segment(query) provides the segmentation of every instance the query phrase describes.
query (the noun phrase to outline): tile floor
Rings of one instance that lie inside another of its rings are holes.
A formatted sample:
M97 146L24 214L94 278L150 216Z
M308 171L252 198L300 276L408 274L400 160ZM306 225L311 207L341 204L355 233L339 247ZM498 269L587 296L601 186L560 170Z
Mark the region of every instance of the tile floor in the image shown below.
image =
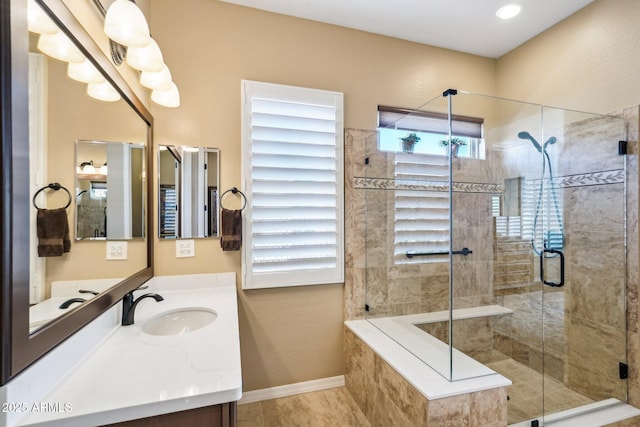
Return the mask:
M253 403L238 405L237 410L237 427L338 427L370 427L370 424L349 393L344 387L335 388Z
M372 427L345 387L335 388L253 403L237 405L238 427ZM541 381L541 375L535 372L528 372L529 368L510 359L491 363L492 368L515 380L509 392L509 424L531 418L535 415L533 411L540 409L541 391L534 389L534 381ZM547 387L555 398L555 402L546 402L547 407L554 407L553 412L578 404L589 403L591 400L568 389L556 380L547 380ZM640 417L607 425L603 427L640 427ZM519 381L518 378L527 378L527 381Z

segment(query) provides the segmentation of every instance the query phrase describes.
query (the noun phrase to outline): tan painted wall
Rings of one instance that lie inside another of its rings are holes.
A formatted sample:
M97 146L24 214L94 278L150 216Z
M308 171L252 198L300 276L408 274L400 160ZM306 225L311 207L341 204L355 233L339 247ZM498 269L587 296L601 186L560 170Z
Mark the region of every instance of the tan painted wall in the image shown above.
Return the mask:
M151 4L151 31L162 48L166 61L181 92L182 106L176 110L153 106L156 144L196 145L221 148L221 192L233 186L241 187L240 154L240 80L247 79L345 92L345 127L375 129L378 104L415 107L452 86L485 93L494 93L495 61L395 39L236 6L213 0L191 0L187 7L178 7L172 0L154 0ZM239 291L241 348L243 360L244 390L251 390L344 374L342 345L343 285L322 285L318 286L265 290ZM221 252L218 240L196 240L196 258L175 259L175 241L156 241L156 275L236 271L240 279L240 253Z
M496 61L370 34L230 5L213 0L191 0L187 7L179 7L171 0L154 0L147 11L152 31L181 90L182 106L177 109L165 109L153 105L156 144L198 145L221 148L221 191L233 186L241 187L240 164L240 79L250 79L345 92L345 125L352 128L375 129L377 104L413 107L450 87L558 106L596 112L605 112L640 103L640 80L633 74L638 68L640 7L636 0L600 0L526 44ZM269 290L239 291L241 337L245 391L342 374L342 285L320 286ZM174 242L156 240L156 275L236 271L240 277L240 253L221 253L217 240L196 240L196 258L176 259Z
M606 113L626 107L640 104L640 80L637 75L640 67L640 3L636 0L598 0L523 45L497 60L497 79L498 95L514 99L597 113Z

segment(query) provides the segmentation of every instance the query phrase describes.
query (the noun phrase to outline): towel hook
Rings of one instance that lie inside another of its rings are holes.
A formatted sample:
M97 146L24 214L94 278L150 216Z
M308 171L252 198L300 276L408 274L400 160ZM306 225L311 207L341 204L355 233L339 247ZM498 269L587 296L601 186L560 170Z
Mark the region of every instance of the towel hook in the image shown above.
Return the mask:
M65 187L58 183L51 183L39 189L34 195L32 200L33 204L36 209L41 209L41 208L37 206L36 199L39 193L47 189L51 189L55 191L62 189L67 193L68 199L68 203L64 206L64 210L70 206L72 199L71 195L68 189L65 188Z
M227 209L222 206L222 200L225 195L230 192L234 194L240 194L243 200L243 202L242 206L240 210L244 210L245 206L246 208L247 200L245 194L241 191L236 188L237 187L232 187L221 194L220 199L220 207L223 209Z

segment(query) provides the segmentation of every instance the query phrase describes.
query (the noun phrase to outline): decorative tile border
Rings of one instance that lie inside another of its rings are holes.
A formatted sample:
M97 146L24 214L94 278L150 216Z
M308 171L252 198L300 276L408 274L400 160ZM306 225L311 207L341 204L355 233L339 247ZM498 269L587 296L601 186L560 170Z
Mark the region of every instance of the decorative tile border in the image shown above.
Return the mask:
M624 183L625 181L625 169L617 169L615 170L605 171L580 174L568 175L554 178L554 185L559 188L564 188L584 186L615 184Z
M404 179L382 178L354 177L353 185L355 189L401 190L428 191L447 192L449 188L448 182L443 181L410 180ZM604 171L581 174L568 175L554 178L554 186L557 188L565 188L585 186L617 184L625 182L625 169L615 169L617 170ZM472 193L501 194L504 190L503 184L483 183L453 182L453 192ZM531 180L532 183L539 183L541 180Z
M448 182L438 181L409 180L405 179L380 178L354 177L354 188L359 189L399 190L432 191L443 192L447 192L449 188ZM454 182L453 187L453 192L498 194L504 191L503 184Z

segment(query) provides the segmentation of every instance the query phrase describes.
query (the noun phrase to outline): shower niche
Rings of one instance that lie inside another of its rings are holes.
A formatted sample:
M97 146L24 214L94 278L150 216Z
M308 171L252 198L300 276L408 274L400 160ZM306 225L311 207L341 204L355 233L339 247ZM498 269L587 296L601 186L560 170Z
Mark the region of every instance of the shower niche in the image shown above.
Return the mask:
M627 160L618 143L627 139L627 125L623 118L566 110L459 91L449 90L415 109L382 121L377 138L367 138L365 174L354 180L355 191L365 195L365 268L367 319L451 382L498 372L514 382L509 391L509 423L536 421L596 402L627 401L627 379L621 379L620 370L626 366L626 222ZM397 139L415 132L420 139L412 154L397 148ZM465 144L454 152L448 142L462 139Z

